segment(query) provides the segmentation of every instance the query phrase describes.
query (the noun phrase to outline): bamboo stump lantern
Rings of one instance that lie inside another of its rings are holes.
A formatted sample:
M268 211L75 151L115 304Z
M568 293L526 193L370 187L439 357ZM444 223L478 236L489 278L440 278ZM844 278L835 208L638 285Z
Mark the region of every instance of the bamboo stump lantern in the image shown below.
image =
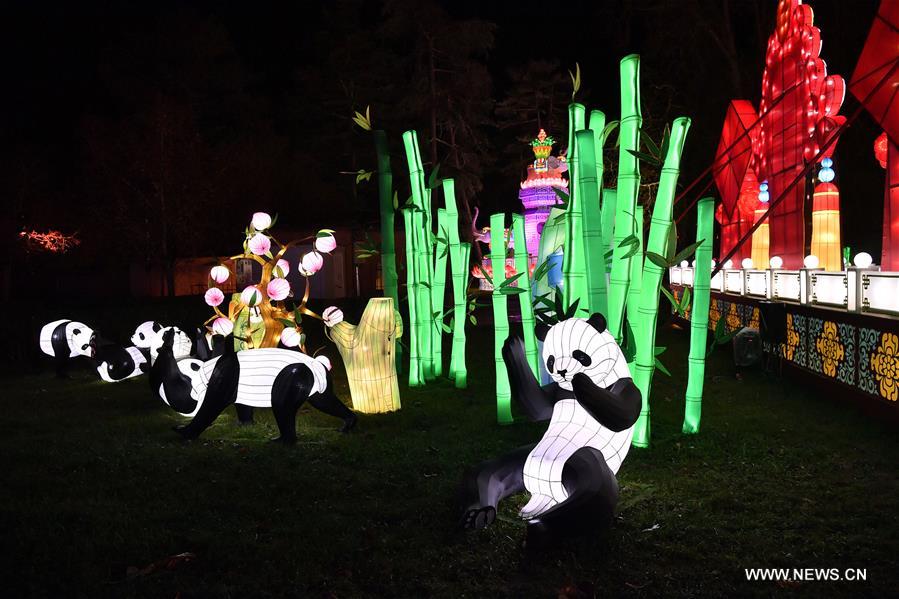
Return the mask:
M323 318L330 331L330 337L337 346L345 366L354 410L364 413L382 413L395 411L401 408L395 360L396 339L402 335L403 329L401 316L394 308L393 297L374 298L369 301L358 325L353 325L343 321L343 314L337 307L329 307L324 311Z

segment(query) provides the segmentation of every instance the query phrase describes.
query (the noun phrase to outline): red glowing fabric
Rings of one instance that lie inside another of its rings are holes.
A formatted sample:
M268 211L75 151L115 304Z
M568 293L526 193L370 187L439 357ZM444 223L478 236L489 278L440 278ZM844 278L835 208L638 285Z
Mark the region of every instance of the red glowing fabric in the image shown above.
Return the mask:
M881 168L886 168L887 162L887 154L888 140L885 132L882 132L876 139L874 145L874 151L875 157L880 164Z
M733 100L728 107L716 154L716 162L713 169L715 183L721 197L721 203L715 213L722 227L721 246L721 255L726 255L734 246L752 223L752 217L758 193L756 178L748 169L752 153L752 142L751 135L746 133L752 126L757 117L755 109L748 100ZM743 247L731 258L736 262L740 261ZM745 244L746 256L749 252L749 242Z
M883 239L881 265L883 270L899 271L899 147L890 140L887 151L887 177L885 190L883 226Z
M769 217L770 229L770 254L782 257L785 268L802 268L805 238L804 208L805 188L800 184L786 190L802 170L806 162L832 155L835 143L819 157L817 153L846 119L838 114L845 95L845 83L839 75L828 76L825 63L819 56L821 45L820 31L814 26L812 8L798 0L781 0L779 4L776 31L769 39L763 76L758 133L753 140L753 159L750 165L760 180L768 180L771 199L777 198L787 190L787 195L772 211Z
M883 0L873 23L853 74L849 88L855 97L864 103L865 107L886 132L893 141L899 140L899 101L897 101L897 86L899 86L899 69L893 69L899 55L899 0ZM887 76L889 81L880 83Z

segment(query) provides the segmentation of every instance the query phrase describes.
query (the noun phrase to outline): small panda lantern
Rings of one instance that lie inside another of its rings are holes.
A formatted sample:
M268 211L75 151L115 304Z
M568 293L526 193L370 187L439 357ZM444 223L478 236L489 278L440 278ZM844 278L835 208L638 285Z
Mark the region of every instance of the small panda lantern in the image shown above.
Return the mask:
M298 409L305 402L325 413L343 420L342 432L348 432L355 426L357 416L334 395L329 360L323 356L316 358L289 349L265 348L233 352L233 343L224 343L225 353L208 361L176 356L178 331L166 328L161 332L155 359L150 372L150 388L165 403L181 414L192 418L191 422L176 428L177 432L187 439L197 438L230 405L235 404L242 419L240 408L272 408L280 433L279 442L292 443L296 441L295 420Z
M512 494L527 491L531 497L518 514L528 522L529 529L550 534L569 534L604 526L611 520L618 496L616 474L630 447L633 430L641 409L641 394L633 382L624 356L612 335L607 331L604 316L595 313L589 319L571 318L549 327L538 326L537 335L543 342L543 362L553 382L541 387L529 367L521 339L509 338L501 351L509 374L512 396L534 421L550 421L546 431L538 443L521 447L502 457L480 464L467 474L462 485L464 512L460 523L465 528L482 528L495 521L498 502Z

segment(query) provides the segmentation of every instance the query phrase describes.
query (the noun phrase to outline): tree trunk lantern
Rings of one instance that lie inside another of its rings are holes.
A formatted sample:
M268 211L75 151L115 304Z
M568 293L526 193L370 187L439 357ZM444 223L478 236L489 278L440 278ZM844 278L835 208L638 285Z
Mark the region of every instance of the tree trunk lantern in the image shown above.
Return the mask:
M395 362L396 339L403 333L402 317L394 308L393 299L389 297L374 298L369 301L358 325L353 325L343 321L341 311L333 306L322 313L326 324L330 329L330 337L337 346L345 366L354 410L364 413L384 413L398 410L401 406Z

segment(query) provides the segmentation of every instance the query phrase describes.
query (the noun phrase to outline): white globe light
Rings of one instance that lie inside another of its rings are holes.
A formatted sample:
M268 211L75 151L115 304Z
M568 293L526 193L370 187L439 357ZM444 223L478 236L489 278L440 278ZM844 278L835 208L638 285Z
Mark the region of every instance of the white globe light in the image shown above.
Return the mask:
M717 264L715 259L712 259L711 262L711 267L713 270L716 266L716 264Z
M866 252L859 252L854 258L853 262L856 267L861 268L867 268L871 266L873 262L872 256Z
M724 269L732 269L733 267L733 261L732 259L728 259L724 264Z
M695 268L696 262L695 258L694 260L692 260L690 265Z
M819 260L817 256L811 254L807 256L803 260L804 266L808 269L814 269L818 268L819 264Z
M753 268L753 263L751 258L744 258L741 263L742 268L747 270Z
M782 268L783 264L782 258L778 256L775 256L770 259L769 264L772 269L778 269Z
M689 266L689 262L686 260L682 260L680 263L680 267L683 268L688 268Z

